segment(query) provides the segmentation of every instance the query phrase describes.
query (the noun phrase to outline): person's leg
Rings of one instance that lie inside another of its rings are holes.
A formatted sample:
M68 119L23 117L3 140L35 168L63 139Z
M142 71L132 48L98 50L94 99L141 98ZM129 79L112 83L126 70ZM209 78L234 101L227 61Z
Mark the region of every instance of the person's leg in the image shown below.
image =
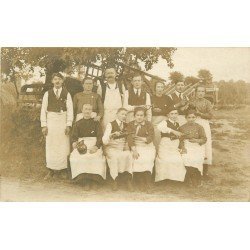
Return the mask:
M145 173L144 171L145 181L145 190L147 193L151 193L152 191L152 176L150 171L146 171Z
M45 175L44 180L48 180L52 178L53 178L55 173L54 174L54 170L50 169L48 169L48 173Z
M113 191L117 191L118 189L118 182L117 177L114 181L112 178L112 189Z
M184 183L185 181L186 185L190 187L191 185L192 187L192 177L191 179L192 172L192 168L188 166L184 167L186 168L186 173Z

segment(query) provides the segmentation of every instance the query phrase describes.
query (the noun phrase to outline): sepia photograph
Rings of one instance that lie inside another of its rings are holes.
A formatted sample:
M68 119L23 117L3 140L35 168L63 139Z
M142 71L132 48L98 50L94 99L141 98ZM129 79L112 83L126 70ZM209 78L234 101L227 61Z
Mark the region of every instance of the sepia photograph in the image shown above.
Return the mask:
M1 47L0 116L0 202L30 201L61 202L112 201L198 202L230 202L235 201L246 202L250 200L250 48L236 47Z

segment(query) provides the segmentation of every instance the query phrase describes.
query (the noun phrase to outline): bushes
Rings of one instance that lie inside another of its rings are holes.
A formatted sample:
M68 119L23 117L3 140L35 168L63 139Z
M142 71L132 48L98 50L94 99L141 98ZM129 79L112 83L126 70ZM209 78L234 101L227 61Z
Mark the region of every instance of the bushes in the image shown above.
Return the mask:
M243 81L239 81L235 82L231 81L227 82L223 81L220 81L217 85L219 88L219 97L218 95L219 101L219 105L223 107L226 106L238 106L250 103L248 97L249 99L250 88L250 84Z

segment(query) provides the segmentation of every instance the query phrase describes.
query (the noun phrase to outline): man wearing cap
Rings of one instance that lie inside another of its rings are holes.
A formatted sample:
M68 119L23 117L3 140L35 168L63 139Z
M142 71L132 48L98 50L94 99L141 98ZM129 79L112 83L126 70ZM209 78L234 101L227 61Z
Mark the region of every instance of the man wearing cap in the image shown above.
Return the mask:
M67 90L63 86L63 76L59 73L53 73L52 78L53 88L45 92L42 102L41 115L40 117L42 130L43 135L46 137L46 166L49 171L45 178L46 179L53 177L56 172L62 172L59 170L67 169L67 158L70 152L70 146L69 135L70 129L72 125L73 119L73 108L71 96Z

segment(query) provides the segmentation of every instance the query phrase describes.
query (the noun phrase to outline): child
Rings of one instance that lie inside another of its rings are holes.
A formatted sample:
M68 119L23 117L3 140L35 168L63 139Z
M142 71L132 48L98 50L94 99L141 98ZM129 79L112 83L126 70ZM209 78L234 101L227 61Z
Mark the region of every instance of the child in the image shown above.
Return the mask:
M146 112L144 108L140 107L135 107L134 114L135 120L128 124L128 144L131 149L133 158L134 159L133 164L133 172L135 180L139 185L141 190L145 190L146 192L150 192L151 176L154 165L155 155L156 151L153 144L154 134L154 129L152 124L146 120Z
M105 150L107 162L110 170L110 174L113 180L113 189L115 192L118 188L117 183L117 179L118 175L122 174L126 175L127 185L129 191L133 191L132 180L132 156L127 145L126 138L127 132L126 134L127 124L125 123L127 112L127 110L123 108L119 108L117 112L117 119L107 124L105 132L102 138L103 144L107 146L105 146Z

